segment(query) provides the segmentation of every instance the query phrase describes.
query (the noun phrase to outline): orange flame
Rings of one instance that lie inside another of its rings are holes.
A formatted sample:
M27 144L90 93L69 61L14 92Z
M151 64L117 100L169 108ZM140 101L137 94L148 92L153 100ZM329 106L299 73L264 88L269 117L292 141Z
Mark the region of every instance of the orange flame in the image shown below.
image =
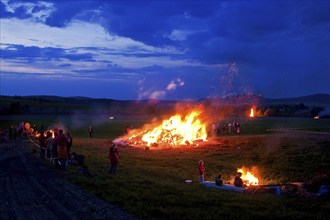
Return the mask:
M163 120L160 124L147 126L149 129L140 130L136 130L129 134L128 140L133 144L137 145L142 144L148 146L167 146L188 145L194 142L199 140L206 141L207 138L206 123L203 123L199 118L202 112L201 110L194 110L189 113L185 115L179 114L172 116L168 120Z
M253 172L248 169L247 167L243 166L242 168L238 168L237 171L237 172L241 172L242 174L242 176L241 177L245 185L249 186L250 185L258 185L259 183L259 181L257 177L256 178L254 173L253 175Z
M254 109L252 107L250 110L250 115L248 116L252 117L255 117Z
M55 138L55 134L54 130L51 129L47 131L48 133L48 131L52 134L52 138Z
M52 138L56 137L55 136L55 134L54 130L50 129L51 130L47 130L44 134L47 134L48 131L52 133ZM35 136L37 138L39 138L41 134L40 133L36 133Z

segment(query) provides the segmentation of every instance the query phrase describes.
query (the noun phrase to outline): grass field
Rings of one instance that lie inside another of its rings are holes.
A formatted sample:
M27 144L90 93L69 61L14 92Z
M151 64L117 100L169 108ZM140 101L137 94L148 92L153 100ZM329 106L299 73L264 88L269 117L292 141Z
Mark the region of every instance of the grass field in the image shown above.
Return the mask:
M267 129L297 128L305 130L329 132L329 119L269 118L240 119L242 130L241 135L227 134L218 137L208 145L197 147L187 147L157 150L146 150L128 147L119 147L120 159L117 176L110 176L107 172L109 164L107 157L110 140L123 134L126 125L140 126L151 118L129 117L123 117L117 116L111 121L108 116L85 116L81 115L76 117L62 116L49 116L29 118L24 116L1 119L1 126L7 126L17 121L28 121L32 124L51 126L59 124L67 129L72 135L74 139L73 150L86 156L86 164L95 178L90 178L83 176L77 172L77 167L70 167L64 176L97 196L116 204L143 219L295 219L329 219L330 203L328 199L315 199L292 196L278 196L271 194L244 194L208 188L198 185L197 161L205 160L206 173L205 180L213 180L218 173L222 174L224 180L230 181L236 170L244 165L248 167L257 167L260 184L281 183L289 181L306 181L318 174L330 171L330 134L309 133L304 131L290 131L276 133L267 131ZM95 128L95 138L87 138L87 127L91 123ZM185 179L191 179L194 184L185 184ZM226 123L233 120L229 118Z

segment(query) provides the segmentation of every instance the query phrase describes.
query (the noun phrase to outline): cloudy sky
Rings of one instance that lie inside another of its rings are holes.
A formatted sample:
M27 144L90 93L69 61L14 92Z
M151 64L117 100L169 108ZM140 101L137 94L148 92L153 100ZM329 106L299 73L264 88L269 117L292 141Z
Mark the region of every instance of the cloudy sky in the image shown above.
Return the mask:
M232 94L253 93L273 98L302 96L317 93L330 93L330 1L207 1L192 0L188 1L155 1L55 0L0 0L0 42L1 62L0 95L40 95L81 96L129 100L153 98L176 100L226 96Z

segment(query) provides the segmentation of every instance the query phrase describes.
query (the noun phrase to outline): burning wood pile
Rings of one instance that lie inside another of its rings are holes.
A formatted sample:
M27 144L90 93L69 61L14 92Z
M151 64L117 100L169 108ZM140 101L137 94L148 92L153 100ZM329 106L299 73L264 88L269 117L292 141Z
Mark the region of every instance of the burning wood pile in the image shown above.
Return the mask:
M207 140L207 125L206 120L203 119L203 112L202 108L197 108L185 113L178 113L160 122L156 121L146 125L140 129L131 130L127 135L117 138L115 142L125 143L131 146L137 146L157 148L158 147L174 147L182 145L196 145L199 143Z

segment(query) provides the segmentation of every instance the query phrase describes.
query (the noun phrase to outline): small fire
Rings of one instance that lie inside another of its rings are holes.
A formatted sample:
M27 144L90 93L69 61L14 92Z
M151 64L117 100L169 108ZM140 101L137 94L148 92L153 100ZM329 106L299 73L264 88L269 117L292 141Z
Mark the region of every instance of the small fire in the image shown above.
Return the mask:
M252 107L250 110L250 115L248 116L252 117L255 117L254 109Z
M241 177L245 185L249 186L252 185L258 185L259 183L259 181L257 177L256 178L254 173L253 175L253 172L248 169L247 167L243 166L242 168L238 168L237 171L237 172L241 172L242 174L242 176Z
M193 143L196 141L206 141L207 137L206 124L200 119L202 111L200 110L194 110L189 113L184 115L179 113L173 116L166 120L163 120L160 124L154 125L146 125L144 129L133 130L129 135L124 137L128 140L130 144L136 145L153 146L155 147L160 146L169 146L188 145Z
M44 132L45 137L47 133L48 132L50 132L52 134L52 138L56 137L55 136L55 134L54 130L50 129L50 130L45 131L47 132ZM35 136L37 138L39 138L41 134L40 133L36 133Z
M46 133L46 135L48 131L52 134L52 138L55 138L55 134L54 130L48 130Z

